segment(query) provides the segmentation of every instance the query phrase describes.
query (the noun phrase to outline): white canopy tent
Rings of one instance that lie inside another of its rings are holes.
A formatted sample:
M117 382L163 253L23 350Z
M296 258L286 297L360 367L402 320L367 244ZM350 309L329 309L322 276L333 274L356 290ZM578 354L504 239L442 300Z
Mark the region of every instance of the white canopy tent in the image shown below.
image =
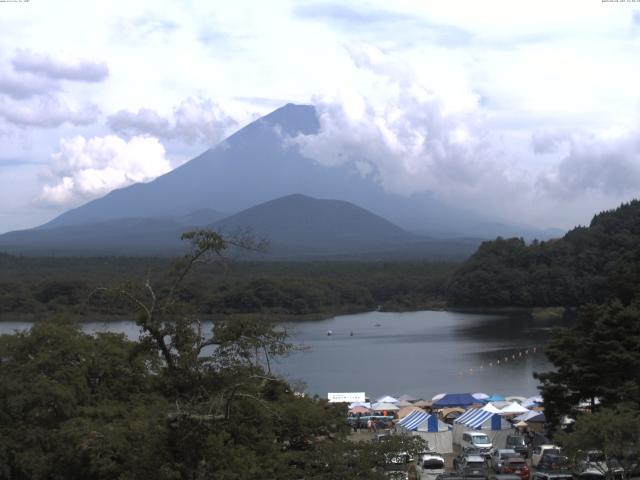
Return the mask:
M448 453L453 453L452 432L451 426L439 420L436 415L429 414L423 411L414 411L398 422L396 429L420 437L427 441L429 448L441 454Z
M516 422L517 421L522 421L526 422L532 418L537 416L541 414L539 413L541 412L537 411L530 410L527 412L519 415L515 417Z
M374 403L371 407L372 410L376 412L389 411L397 411L401 409L397 406L391 403L381 402L377 402L379 403Z
M499 413L502 411L498 408L496 407L491 403L489 403L480 409L491 413Z
M514 401L510 404L502 409L501 409L500 413L503 415L520 415L529 412L529 410L518 403Z
M376 402L381 403L397 403L398 401L398 399L394 397L387 395L377 399Z
M462 440L462 436L464 432L473 431L480 431L488 436L492 443L494 448L504 448L506 444L506 438L509 434L513 434L515 431L511 424L498 413L494 413L481 409L476 409L472 408L454 420L453 429L453 442L460 445Z

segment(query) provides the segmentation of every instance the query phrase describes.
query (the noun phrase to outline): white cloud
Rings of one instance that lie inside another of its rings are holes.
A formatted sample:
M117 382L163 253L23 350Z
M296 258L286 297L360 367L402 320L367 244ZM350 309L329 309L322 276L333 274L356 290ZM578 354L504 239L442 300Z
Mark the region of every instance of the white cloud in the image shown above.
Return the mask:
M484 112L479 108L477 96L464 82L454 82L442 93L433 89L410 64L391 59L377 49L367 47L357 51L353 58L360 68L369 73L369 81L374 85L369 95L360 93L368 90L366 86L357 91L344 92L339 98L320 99L317 103L321 128L318 135L301 135L290 141L297 143L304 155L326 166L350 163L363 175L372 175L386 190L405 195L428 191L450 201L457 201L484 196L494 197L521 187L517 165L510 165L502 160L499 149L494 146L484 125ZM492 185L492 191L487 192L487 185Z
M12 71L2 71L0 74L0 93L7 95L15 99L23 99L42 94L53 92L59 88L57 83L44 78L28 74L17 74Z
M188 143L200 143L208 145L213 145L221 140L237 125L236 121L224 112L219 105L209 99L189 97L173 108L170 120L162 116L152 109L143 108L134 113L126 110L121 110L109 116L108 124L114 132L123 134L148 134L167 139L178 139Z
M46 96L40 96L30 101L15 101L7 99L0 99L0 117L13 124L25 127L31 127L54 128L66 123L78 126L88 125L96 121L99 114L98 108L94 105L90 105L77 109L71 107L54 97Z
M134 137L128 142L114 135L86 139L80 135L68 140L62 138L58 151L52 155L52 159L49 169L43 176L46 182L36 202L40 204L55 206L74 206L105 194L114 189L140 182L147 182L169 171L171 166L165 155L165 149L156 138L146 137Z
M23 49L18 49L15 54L12 60L12 64L15 70L21 72L27 72L53 79L64 80L90 82L100 82L107 78L109 74L109 70L106 63L78 59L68 56L43 54Z

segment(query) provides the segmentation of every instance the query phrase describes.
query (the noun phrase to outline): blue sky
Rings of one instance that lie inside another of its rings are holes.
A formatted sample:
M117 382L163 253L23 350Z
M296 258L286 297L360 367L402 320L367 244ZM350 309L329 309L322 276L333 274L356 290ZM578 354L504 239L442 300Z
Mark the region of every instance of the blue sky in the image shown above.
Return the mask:
M39 225L64 211L134 182L148 181L190 159L245 124L287 102L315 103L321 116L322 129L318 137L298 139L307 156L327 167L351 160L364 172L375 171L384 188L403 194L427 190L449 203L542 227L587 223L593 213L639 195L640 173L640 3L593 0L517 2L506 0L360 2L274 1L197 2L139 1L88 2L69 0L57 2L0 3L0 232Z

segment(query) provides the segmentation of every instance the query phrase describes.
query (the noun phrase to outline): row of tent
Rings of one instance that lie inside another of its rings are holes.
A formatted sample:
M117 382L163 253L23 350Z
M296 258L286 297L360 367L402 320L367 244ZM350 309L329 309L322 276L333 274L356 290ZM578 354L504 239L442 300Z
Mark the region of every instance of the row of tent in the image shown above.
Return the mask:
M370 412L398 412L398 417L402 418L405 415L400 415L400 412L415 409L420 409L415 405L411 404L407 404L404 408L400 408L397 404L381 402L372 404L365 402L357 402L349 405L349 411L353 414L362 414ZM539 414L539 412L530 410L515 402L507 403L499 409L495 404L489 403L482 407L482 410L492 413L498 414L502 416L519 416L518 420L528 421L531 417ZM441 411L452 407L440 408Z
M504 447L508 435L515 433L514 427L502 415L481 409L471 408L454 420L453 426L447 424L438 419L437 415L418 411L414 411L399 421L396 426L396 430L400 433L408 433L422 437L427 441L431 449L441 454L448 453L453 453L453 445L461 443L463 433L469 431L481 431L487 435L495 446Z
M539 395L527 398L517 396L507 397L497 394L488 395L483 393L460 393L444 394L435 395L430 402L424 402L435 408L459 407L464 408L468 408L474 405L480 405L490 403L497 404L504 404L515 403L527 408L542 405L542 399ZM385 395L377 399L375 403L399 404L417 403L419 400L409 395L403 395L397 398L389 395Z

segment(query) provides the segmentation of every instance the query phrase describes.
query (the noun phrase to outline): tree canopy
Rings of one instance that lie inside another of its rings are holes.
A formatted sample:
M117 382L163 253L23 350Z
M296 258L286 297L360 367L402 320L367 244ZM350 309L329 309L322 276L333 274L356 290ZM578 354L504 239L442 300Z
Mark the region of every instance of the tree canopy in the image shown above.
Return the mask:
M88 334L66 318L55 318L37 323L28 331L0 336L0 453L0 479L163 479L336 478L382 478L382 468L399 449L411 452L425 448L419 440L401 437L388 442L352 442L347 439L346 407L302 395L271 371L271 359L288 353L294 347L287 342L286 331L248 317L228 318L215 323L207 333L196 315L185 307L176 292L195 264L209 255L219 258L230 244L214 232L195 232L186 236L194 248L178 265L162 288L157 288L152 279L98 290L109 298L121 298L136 316L142 333L136 342L114 333Z
M640 291L640 200L634 200L615 209L595 215L589 226L574 228L562 238L543 242L533 241L528 246L522 238L499 239L483 243L475 254L456 271L449 287L448 300L451 304L459 306L508 306L531 307L556 306L579 306L588 303L601 303L615 296L627 305Z

